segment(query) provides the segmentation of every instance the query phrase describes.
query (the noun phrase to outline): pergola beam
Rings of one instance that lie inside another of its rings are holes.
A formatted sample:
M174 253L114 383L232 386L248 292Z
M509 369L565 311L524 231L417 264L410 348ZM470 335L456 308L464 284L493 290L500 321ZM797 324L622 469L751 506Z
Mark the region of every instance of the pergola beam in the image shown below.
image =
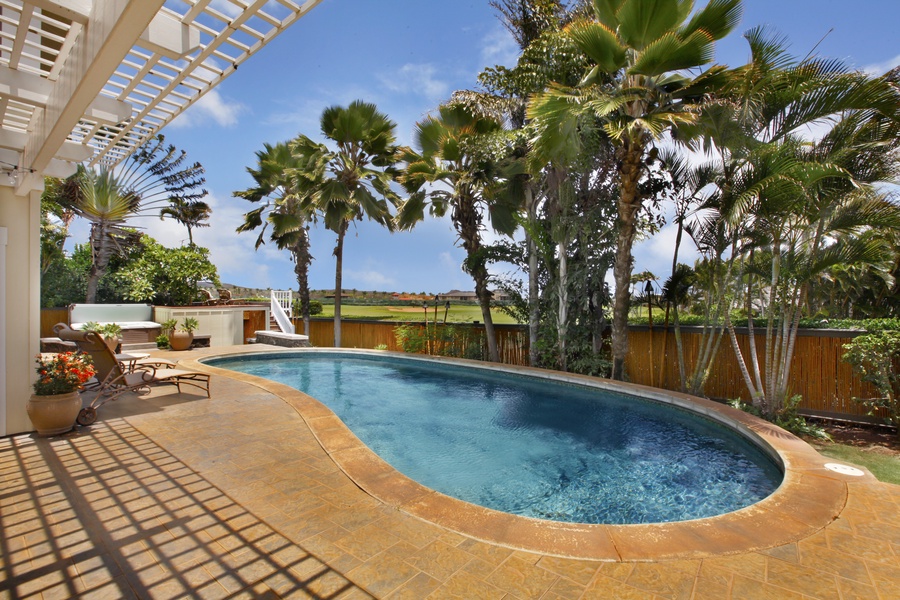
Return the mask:
M39 173L43 172L80 119L97 96L97 90L101 88L113 73L163 5L165 0L94 0L90 10L89 25L75 43L66 65L49 96L46 108L38 114L24 154L25 166Z
M198 28L182 22L180 16L169 9L163 8L154 18L141 36L139 43L148 49L174 60L179 59L200 47L200 32Z
M29 0L31 4L38 8L58 15L74 22L84 25L88 22L90 15L92 4L92 0ZM101 0L93 0L95 2Z
M56 84L46 78L31 73L0 66L0 94L10 99L45 108ZM90 104L84 115L89 118L99 120L112 124L117 124L131 116L132 108L129 104L104 96L97 96Z
M66 141L55 155L55 158L65 161L76 162L76 163L88 160L93 155L93 150L89 147L85 145L70 141ZM28 134L24 132L20 132L7 129L0 129L0 148L4 148L13 150L20 152L24 151L28 138Z

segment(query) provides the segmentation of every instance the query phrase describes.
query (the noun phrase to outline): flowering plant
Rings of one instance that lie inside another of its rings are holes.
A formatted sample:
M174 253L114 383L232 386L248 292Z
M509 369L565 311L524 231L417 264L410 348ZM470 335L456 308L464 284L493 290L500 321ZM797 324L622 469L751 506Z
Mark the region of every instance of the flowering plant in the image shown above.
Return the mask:
M33 385L34 393L39 396L69 393L80 389L95 373L90 356L79 352L64 352L59 354L49 355L40 355L36 356L38 380Z

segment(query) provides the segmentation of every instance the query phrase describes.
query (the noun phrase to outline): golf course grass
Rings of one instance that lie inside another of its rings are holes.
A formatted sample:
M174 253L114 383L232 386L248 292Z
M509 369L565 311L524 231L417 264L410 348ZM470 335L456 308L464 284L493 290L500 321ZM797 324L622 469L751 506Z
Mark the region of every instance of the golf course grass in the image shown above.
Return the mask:
M405 305L388 306L384 305L357 305L343 303L341 314L343 319L372 319L386 321L405 321L420 322L425 320L425 311L420 307ZM481 308L474 305L451 305L446 318L447 323L471 323L475 321L482 321ZM493 309L492 314L494 324L515 324L516 320L499 310ZM329 318L334 316L333 305L324 305L322 313L315 316ZM443 322L445 315L445 306L438 306L437 313L437 322ZM433 321L435 317L435 307L430 304L427 314L428 321Z

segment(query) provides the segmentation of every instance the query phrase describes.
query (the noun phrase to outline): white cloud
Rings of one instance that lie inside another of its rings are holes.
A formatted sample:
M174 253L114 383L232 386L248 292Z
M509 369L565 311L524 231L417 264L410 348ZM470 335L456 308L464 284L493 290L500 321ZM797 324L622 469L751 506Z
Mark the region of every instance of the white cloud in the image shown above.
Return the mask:
M212 0L210 4L213 8L232 18L241 14L241 8L227 0Z
M227 100L216 90L210 90L170 124L170 127L185 128L200 126L212 122L222 127L234 127L238 122L239 115L246 111L246 107L240 103Z
M892 58L882 62L865 66L863 69L866 73L875 76L879 76L900 65L900 54Z
M397 284L397 281L393 278L367 266L364 270L350 270L345 272L346 281L361 282L368 289L390 289ZM346 287L345 283L342 287Z
M439 254L439 261L442 266L446 269L459 269L460 265L459 261L454 258L450 252L443 252Z
M238 234L235 230L244 220L242 215L253 207L243 200L232 198L222 199L209 194L206 199L212 208L211 227L193 231L195 242L199 245L209 248L211 261L217 266L222 281L258 288L281 287L280 281L292 282L294 277L290 254L286 251L280 251L271 242L261 246L257 251L254 247L259 231L254 231Z
M671 265L677 234L677 225L671 222L666 225L656 234L635 244L633 253L635 258L634 273L649 270L659 278L660 286L671 274ZM693 243L688 235L684 233L679 251L678 262L692 266L699 256Z
M420 95L430 99L442 100L449 94L450 87L448 83L436 77L437 69L433 64L419 64L407 63L395 71L388 73L383 72L377 75L378 79L385 88L393 92Z
M279 130L284 132L286 140L297 132L302 132L310 136L317 134L320 126L319 122L321 113L328 104L322 100L304 99L299 106L292 104L289 109L271 113L261 123L267 126L277 126Z
M498 28L485 36L481 53L482 61L487 65L503 65L508 67L512 67L517 63L520 53L520 48L509 32L503 28Z

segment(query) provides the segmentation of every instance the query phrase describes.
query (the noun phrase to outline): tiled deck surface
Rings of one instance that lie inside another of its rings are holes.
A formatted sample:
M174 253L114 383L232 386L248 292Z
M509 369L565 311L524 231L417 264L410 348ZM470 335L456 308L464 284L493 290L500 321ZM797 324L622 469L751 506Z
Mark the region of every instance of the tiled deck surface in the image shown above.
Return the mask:
M97 425L47 440L28 435L0 438L0 598L136 597L149 598L460 598L555 599L566 598L753 598L900 599L900 487L870 482L848 483L848 503L835 522L801 541L756 552L717 557L649 562L603 562L554 558L487 544L432 525L378 502L353 484L331 461L296 412L279 398L250 384L213 376L212 400L163 388L143 397L127 396L102 408Z

